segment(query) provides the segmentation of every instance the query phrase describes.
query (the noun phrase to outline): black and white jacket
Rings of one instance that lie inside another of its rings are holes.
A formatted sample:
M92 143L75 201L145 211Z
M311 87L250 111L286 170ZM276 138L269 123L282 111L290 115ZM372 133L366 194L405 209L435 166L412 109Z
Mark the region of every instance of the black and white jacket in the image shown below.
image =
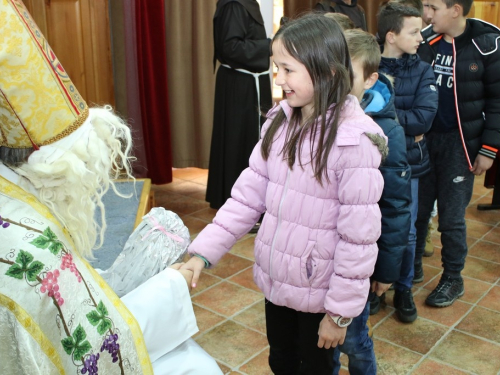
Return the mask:
M494 159L500 145L500 28L478 19L467 19L466 29L463 34L453 39L453 75L455 95L455 104L457 111L459 128L467 160L471 168L478 153ZM424 41L417 52L423 60L433 64L437 53L438 43L444 34L435 34L430 25L422 31Z

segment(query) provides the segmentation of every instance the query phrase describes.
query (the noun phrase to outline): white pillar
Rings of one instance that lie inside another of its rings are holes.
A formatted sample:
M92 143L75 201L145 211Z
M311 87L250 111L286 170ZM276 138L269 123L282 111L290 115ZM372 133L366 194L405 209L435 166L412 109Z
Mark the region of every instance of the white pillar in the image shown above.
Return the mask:
M257 0L260 4L260 8L264 21L267 36L270 37L273 35L273 5L274 1L272 0Z

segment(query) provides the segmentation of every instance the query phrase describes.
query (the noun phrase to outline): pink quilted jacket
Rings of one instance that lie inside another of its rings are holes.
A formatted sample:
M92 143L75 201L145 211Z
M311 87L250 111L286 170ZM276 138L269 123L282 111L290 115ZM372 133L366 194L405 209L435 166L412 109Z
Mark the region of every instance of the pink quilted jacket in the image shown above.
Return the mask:
M242 173L232 189L232 196L218 212L212 223L201 232L189 247L189 253L202 255L214 266L229 251L236 241L246 234L257 221L262 213L266 212L262 225L255 239L254 281L272 303L300 311L318 313L322 312L349 317L359 316L365 306L369 289L369 278L373 271L378 251L376 243L381 231L381 214L377 203L383 190L383 179L378 169L381 162L381 152L364 133L379 134L385 140L384 132L363 112L354 96L349 96L333 149L329 154L328 169L329 183L324 183L323 187L314 179L311 165L305 162L302 169L297 160L291 171L280 155L286 133L278 131L267 162L261 157L261 142L256 145L250 159L250 166ZM285 100L271 110L268 116L272 118L281 106L288 118L292 111ZM309 160L310 145L306 142L302 151L302 160ZM263 127L264 133L270 123L269 119Z

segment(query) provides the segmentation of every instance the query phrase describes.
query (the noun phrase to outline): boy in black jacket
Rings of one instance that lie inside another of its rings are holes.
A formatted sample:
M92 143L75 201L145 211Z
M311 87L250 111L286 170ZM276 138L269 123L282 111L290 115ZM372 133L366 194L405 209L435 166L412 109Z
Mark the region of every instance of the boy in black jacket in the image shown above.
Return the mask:
M438 98L435 78L431 66L420 59L416 53L422 38L420 32L422 23L421 12L415 8L391 2L381 9L378 16L378 33L383 43L382 59L378 71L394 77L395 105L398 120L405 132L408 161L412 169L411 192L412 199L411 210L411 223L406 250L403 256L400 276L394 285L394 305L398 318L403 322L412 323L417 317L417 310L413 300L412 287L414 280L414 267L416 240L416 232L415 223L417 218L418 202L419 179L430 171L429 157L426 145L425 133L429 131L437 110Z
M418 52L423 60L432 63L439 92L439 110L427 138L430 155L431 173L421 179L417 228L417 244L415 258L415 273L423 276L422 261L428 222L434 199L438 199L439 229L441 233L443 274L438 285L425 300L428 305L438 307L448 306L464 294L464 286L461 274L468 250L466 240L465 210L472 196L474 175L481 175L491 167L500 145L500 51L499 46L500 30L494 26L480 20L465 18L472 5L473 0L425 0L424 4L431 23L422 33L424 39Z
M394 94L392 85L387 77L377 74L381 54L375 36L358 29L344 31L353 69L354 80L351 94L358 98L364 111L381 127L388 139L388 154L380 168L384 181L384 187L379 204L382 215L382 233L377 243L379 251L374 273L371 278L372 284L372 295L382 295L399 277L402 257L407 245L410 222L410 202L411 198L410 183L411 169L407 160L405 138L403 129L396 120L396 112L394 106ZM371 375L376 373L376 363L372 341L368 334L367 322L370 310L370 302L366 307L362 314L354 319L347 330L345 342L336 349L334 360L334 375L340 370L339 350L349 356L349 374Z

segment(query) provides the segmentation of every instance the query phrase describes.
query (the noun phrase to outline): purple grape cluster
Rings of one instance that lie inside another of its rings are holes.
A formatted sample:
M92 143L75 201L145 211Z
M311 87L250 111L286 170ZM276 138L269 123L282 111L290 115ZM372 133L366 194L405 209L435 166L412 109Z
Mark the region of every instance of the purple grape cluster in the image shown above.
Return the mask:
M9 227L10 225L10 223L2 220L2 218L0 215L0 227L5 228Z
M101 353L105 350L112 355L112 362L114 363L118 361L118 353L120 346L117 342L118 338L118 334L107 335L101 347Z
M84 367L80 370L81 374L97 375L98 374L98 370L97 363L99 359L100 355L98 352L96 355L93 354L88 357L84 360Z

